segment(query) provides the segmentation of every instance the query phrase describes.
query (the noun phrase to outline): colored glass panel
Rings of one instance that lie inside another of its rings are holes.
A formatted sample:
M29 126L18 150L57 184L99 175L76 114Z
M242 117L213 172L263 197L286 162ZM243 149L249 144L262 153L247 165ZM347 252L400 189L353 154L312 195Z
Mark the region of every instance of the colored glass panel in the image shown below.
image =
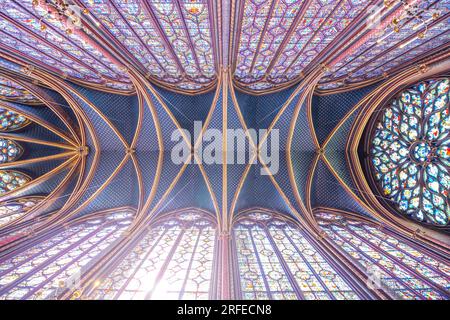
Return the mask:
M186 212L170 216L152 226L138 243L111 274L106 277L90 296L95 299L209 299L214 251L216 240L216 232L215 227L210 220L205 218L202 214L194 212Z
M331 219L318 213L319 223L333 242L346 253L367 273L370 280L375 289L383 289L395 298L402 299L448 299L450 286L450 266L448 262L434 257L423 250L417 249L406 241L402 241L385 230L381 230L366 222L349 220L335 215L336 218Z
M248 0L243 4L241 18L242 24L236 60L235 76L238 81L254 90L263 90L292 80L300 76L302 71L314 61L323 51L357 16L365 11L370 3L358 0L352 1L319 1L313 0L309 1L281 0L264 1Z
M393 26L389 25L381 30L377 30L378 20L368 21L373 27L358 33L353 37L356 41L366 33L372 32L372 35L359 42L355 49L347 51L345 57L335 65L321 81L325 83L318 86L322 89L327 89L333 82L328 81L344 80L348 83L355 83L383 76L384 73L401 67L419 58L423 58L428 53L437 50L448 42L450 38L450 34L447 27L450 21L448 9L450 5L450 0L430 1L417 2L417 9L421 20L413 19L405 19L400 22L398 32L393 32ZM392 12L398 8L392 5L391 10L384 11L380 17L380 22L392 20ZM342 86L344 81L334 82L334 86ZM378 7L369 7L368 14L371 10L378 11ZM419 37L420 33L424 35Z
M359 299L358 295L354 291L307 238L299 228L289 222L273 217L269 214L253 213L237 222L233 229L233 235L236 246L236 251L242 299L301 299L314 300L319 299L323 300L338 299Z
M7 201L0 203L0 227L1 227L9 223L18 219L23 216L31 209L37 204L42 201L42 198L36 197L22 197L24 198L19 198Z
M2 163L11 162L16 160L23 154L23 150L21 146L17 143L14 141L0 138L0 146L1 150L0 155L0 163Z
M30 121L22 115L15 112L0 108L0 132L9 132L18 130L30 124Z
M69 227L34 245L0 262L0 299L58 299L58 290L65 285L77 286L77 279L85 272L88 265L99 259L108 252L110 247L127 228L131 222L131 214L118 212L104 217L93 218Z
M0 100L10 100L21 103L27 104L28 103L37 104L40 102L33 95L24 88L18 84L6 78L0 76ZM7 65L8 69L14 70L11 65ZM0 65L1 67L1 62Z
M138 1L94 1L82 0L83 5L88 9L102 27L106 30L146 69L147 75L155 78L160 81L173 85L181 89L194 90L199 89L215 80L215 62L214 58L211 13L209 2L205 0L161 1L154 0L146 2Z
M419 221L442 226L448 225L450 213L449 197L450 185L450 146L449 79L436 79L420 83L399 93L397 97L385 108L380 119L377 124L371 144L371 158L373 165L375 177L383 191L384 195L390 199L401 212Z

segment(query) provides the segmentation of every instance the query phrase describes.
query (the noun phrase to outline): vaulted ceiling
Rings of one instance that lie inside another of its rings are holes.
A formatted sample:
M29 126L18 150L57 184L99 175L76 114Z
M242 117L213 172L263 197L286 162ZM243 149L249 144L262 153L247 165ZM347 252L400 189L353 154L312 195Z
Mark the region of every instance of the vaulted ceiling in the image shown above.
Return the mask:
M311 0L304 1L278 0L215 1L207 0L93 1L89 0L57 1L31 1L0 0L0 108L17 111L35 123L26 130L1 136L26 143L23 161L4 165L28 172L35 181L27 187L7 194L1 200L44 194L47 201L4 229L11 235L30 219L38 218L42 230L88 213L118 207L134 207L137 213L136 223L178 208L199 207L215 215L222 230L228 230L236 212L253 207L269 208L289 215L314 230L313 208L330 207L362 214L385 223L394 221L411 233L418 227L398 217L387 218L364 192L357 177L363 175L355 169L364 121L362 113L383 102L377 98L423 77L448 72L450 1L414 1L414 14L407 14L401 1ZM279 132L281 149L278 173L272 176L261 174L269 168L258 150L265 143L248 136L246 154L256 162L235 165L219 164L195 164L200 145L190 140L185 141L191 150L192 164L173 164L170 153L176 143L170 139L174 129L185 128L194 136L194 121L202 121L204 129L275 129Z

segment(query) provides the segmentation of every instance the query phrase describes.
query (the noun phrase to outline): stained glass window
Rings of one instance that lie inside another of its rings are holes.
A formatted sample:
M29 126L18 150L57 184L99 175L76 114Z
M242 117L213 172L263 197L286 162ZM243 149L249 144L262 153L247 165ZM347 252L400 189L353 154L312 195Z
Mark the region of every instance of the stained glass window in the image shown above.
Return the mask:
M130 81L118 65L113 62L108 55L90 40L90 32L81 25L73 25L71 31L67 31L66 16L56 13L58 5L46 3L42 1L10 1L0 0L0 8L3 14L0 20L0 41L4 47L16 52L32 61L38 65L43 65L48 70L56 71L61 74L89 82L128 90L132 88ZM75 6L71 9L75 10Z
M403 299L450 299L450 266L448 262L417 249L406 241L393 236L389 231L381 230L367 222L346 219L338 215L328 214L318 214L319 224L327 233L330 239L361 267L369 276L374 289L383 289L387 292L392 294L394 298Z
M23 153L23 149L22 148L19 144L14 141L6 139L0 138L0 146L1 150L0 155L0 163L12 162L13 161L17 160Z
M152 226L140 241L117 267L101 283L89 296L95 299L209 299L216 234L215 225L203 214L195 212L184 212L171 215Z
M0 261L0 299L58 299L57 292L70 278L75 280L86 270L87 266L100 258L109 251L110 247L128 227L131 222L131 214L120 212L112 214L89 219L69 227L47 239L31 246L20 252L16 252ZM76 281L69 283L76 288Z
M384 195L390 199L400 211L417 220L436 225L445 226L449 224L450 208L449 202L450 180L450 147L449 78L426 81L404 90L385 108L376 126L371 144L371 154L375 177L383 191Z
M215 64L213 51L212 16L212 9L209 1L205 0L162 1L158 0L144 1L93 1L83 0L81 1L98 23L98 27L106 31L109 35L120 43L143 68L149 76L182 89L191 90L199 89L215 80Z
M394 32L392 25L388 26L374 35L365 37L363 41L359 40L358 44L350 48L343 57L322 80L326 81L335 80L345 80L349 83L360 82L382 76L386 72L404 66L433 51L449 41L450 35L447 31L449 22L447 14L449 4L447 0L428 2L417 2L417 10L420 14L422 24L414 19L406 19L400 23L398 32ZM382 21L392 19L388 16L399 7L392 5L389 9L385 10L381 17ZM377 9L369 6L367 12ZM368 22L376 25L377 19ZM374 14L371 18L378 17ZM339 81L343 86L343 81Z
M30 122L27 118L20 114L4 109L0 108L0 132L8 132L15 131L24 127L28 125Z
M28 104L26 103L34 104L39 103L39 100L37 99L29 92L23 87L16 83L6 78L0 76L0 99L4 100L8 100Z
M0 68L4 68L11 71L16 71L14 72L19 73L22 71L22 67L19 65L3 58L0 58Z
M320 62L326 60L327 54L333 54L331 70L325 73L318 88L327 89L341 87L349 83L356 83L380 77L386 72L394 70L431 52L435 52L449 41L450 35L447 31L448 16L444 13L448 11L448 1L418 2L415 8L420 14L420 22L415 19L404 19L399 23L397 32L393 31L392 24L378 31L380 21L391 21L400 9L398 5L381 9L367 1L355 0L344 1L326 0L311 0L307 1L293 0L278 1L274 0L241 0L237 6L239 26L237 30L238 36L235 55L235 77L239 84L253 90L262 91L297 79L309 71ZM337 52L333 52L337 40L343 40L342 35L348 32L354 36ZM368 16L367 24L372 27L362 31L352 28L364 15Z
M0 170L0 195L2 195L6 193L14 190L23 186L32 179L27 175L18 171L12 170Z
M238 220L233 229L233 237L235 242L241 294L243 299L305 299L309 300L320 299L359 299L357 295L350 286L336 271L299 228L291 222L274 217L267 213L253 213Z
M43 197L34 197L26 197L10 200L0 203L0 227L1 227L23 216L31 209L37 204L42 201Z
M254 90L263 90L294 79L328 46L351 21L367 8L368 2L356 0L342 2L338 1L325 1L313 0L308 2L304 9L305 1L278 1L272 0L267 1L245 0L242 4L241 17L238 17L242 23L236 60L236 70L235 75L238 81Z

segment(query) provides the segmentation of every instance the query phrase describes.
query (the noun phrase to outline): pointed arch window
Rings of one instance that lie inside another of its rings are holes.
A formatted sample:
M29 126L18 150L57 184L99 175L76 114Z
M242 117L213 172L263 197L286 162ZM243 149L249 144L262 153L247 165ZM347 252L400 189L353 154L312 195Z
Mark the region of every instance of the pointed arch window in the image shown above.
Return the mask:
M21 145L16 142L12 140L0 138L0 163L12 162L18 159L22 155L24 150L23 149Z
M57 19L49 18L49 11L62 10L68 9L55 4L45 3L41 1L27 1L19 3L12 1L2 2L2 19L0 19L0 41L5 48L12 48L22 56L38 65L42 66L48 70L55 71L63 75L88 82L92 84L103 84L109 87L116 87L131 90L131 84L127 76L113 60L104 52L97 47L90 41L89 35L80 28L75 32L70 28L64 31L66 24ZM65 19L63 13L60 18Z
M109 248L129 226L131 222L131 213L117 212L108 215L96 217L85 220L53 234L46 240L37 243L18 253L14 253L6 258L0 260L0 299L57 299L58 288L69 279L76 279L77 275L83 274L87 270L89 265L108 252Z
M0 132L10 132L15 131L21 129L25 127L32 122L29 120L24 116L15 112L0 108Z
M31 197L24 197L10 200L0 203L0 227L1 227L25 215L32 208L43 200L43 197L29 196Z
M404 240L385 229L381 230L371 223L360 220L348 219L333 213L317 213L318 222L328 235L330 239L350 257L359 266L368 274L376 289L383 289L398 299L449 299L450 281L450 264L436 256L426 252L409 241Z
M237 32L239 36L236 45L235 57L236 61L235 77L242 84L253 90L259 91L287 83L302 75L302 73L339 34L361 12L365 11L369 3L365 1L348 1L350 2L312 0L307 2L291 0L287 1L270 1L242 0L237 7L239 14L238 18L240 22Z
M208 0L157 1L133 2L120 1L98 2L86 0L80 1L99 22L101 27L121 44L145 69L148 76L169 85L184 90L199 90L211 84L216 78L215 57L214 59L213 10Z
M14 190L15 190L24 186L24 185L32 180L29 176L21 172L13 170L0 170L0 195L2 195Z
M277 216L267 213L254 212L239 218L233 227L233 239L236 245L235 252L239 277L241 299L306 299L310 300L321 299L359 299L358 295L323 255L311 242L301 229L292 222Z
M138 243L132 250L89 296L95 299L208 299L211 295L210 290L215 252L216 234L216 228L215 224L209 215L199 211L183 212L171 214L158 221L149 228Z
M399 211L416 220L433 225L442 226L449 226L450 208L449 198L450 186L450 106L449 97L450 77L425 81L404 90L399 93L384 110L373 131L370 146L370 151L373 173L384 196L388 197Z

